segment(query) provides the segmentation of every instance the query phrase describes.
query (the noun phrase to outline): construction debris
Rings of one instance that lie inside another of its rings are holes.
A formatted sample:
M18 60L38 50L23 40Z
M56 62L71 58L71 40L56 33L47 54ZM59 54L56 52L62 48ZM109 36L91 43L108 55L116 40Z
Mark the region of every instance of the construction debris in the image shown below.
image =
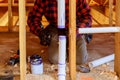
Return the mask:
M19 51L18 49L17 53L16 53L12 56L10 58L7 64L10 65L16 65L14 64L19 63Z
M27 79L25 80L56 80L54 78L49 75L44 74L40 75L28 74L27 75Z

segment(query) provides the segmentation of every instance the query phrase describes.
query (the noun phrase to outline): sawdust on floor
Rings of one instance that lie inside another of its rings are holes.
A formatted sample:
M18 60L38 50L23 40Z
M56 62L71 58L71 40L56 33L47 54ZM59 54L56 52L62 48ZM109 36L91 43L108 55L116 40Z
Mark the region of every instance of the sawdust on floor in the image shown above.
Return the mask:
M1 33L0 36L3 38L0 38L0 75L4 75L4 72L7 71L12 71L15 76L14 75L14 80L20 80L20 74L19 63L18 65L10 66L6 65L6 62L9 60L10 56L14 54L18 50L19 46L19 34L17 33ZM114 53L114 34L104 34L98 35L100 34L95 34L94 36L93 34L93 39L89 45L88 43L88 47L89 57L88 61L92 61L94 60ZM58 72L58 66L56 65L50 64L48 61L46 53L47 53L47 47L41 46L40 46L38 37L30 33L27 33L27 41L26 45L27 51L27 56L29 56L33 54L39 54L43 57L44 67L44 75L50 76L51 77L56 80L57 80L58 76L57 74ZM117 77L115 72L114 71L114 61L107 63L94 68L88 73L82 73L79 71L77 71L77 75L76 76L77 80L117 80ZM67 62L66 73L66 80L70 80L68 64ZM28 75L31 74L30 71L30 65L28 62L27 69L27 73Z

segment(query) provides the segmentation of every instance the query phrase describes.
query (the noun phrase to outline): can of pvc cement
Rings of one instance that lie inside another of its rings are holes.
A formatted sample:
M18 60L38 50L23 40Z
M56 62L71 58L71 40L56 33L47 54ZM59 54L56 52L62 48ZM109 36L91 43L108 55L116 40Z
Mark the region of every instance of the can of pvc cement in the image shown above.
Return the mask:
M41 56L37 55L33 55L30 57L31 69L31 73L34 74L42 74L43 72L43 62Z

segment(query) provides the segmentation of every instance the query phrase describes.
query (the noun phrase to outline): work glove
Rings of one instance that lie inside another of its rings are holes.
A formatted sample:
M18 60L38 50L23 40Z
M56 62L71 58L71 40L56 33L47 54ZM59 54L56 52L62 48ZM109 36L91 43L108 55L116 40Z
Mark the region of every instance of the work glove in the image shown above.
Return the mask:
M58 35L63 35L68 36L68 29L66 28L58 28Z
M93 37L93 34L85 34L85 39L87 43L90 43Z
M44 46L46 46L50 45L51 39L51 34L49 28L44 28L46 29L41 30L39 36L40 40L40 44Z

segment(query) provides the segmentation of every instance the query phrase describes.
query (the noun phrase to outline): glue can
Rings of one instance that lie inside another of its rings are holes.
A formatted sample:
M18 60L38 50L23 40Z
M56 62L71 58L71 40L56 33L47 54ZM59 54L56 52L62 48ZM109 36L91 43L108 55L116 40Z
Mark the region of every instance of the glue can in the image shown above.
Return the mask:
M41 56L37 55L33 55L30 57L31 69L31 73L34 74L43 74L43 62Z

